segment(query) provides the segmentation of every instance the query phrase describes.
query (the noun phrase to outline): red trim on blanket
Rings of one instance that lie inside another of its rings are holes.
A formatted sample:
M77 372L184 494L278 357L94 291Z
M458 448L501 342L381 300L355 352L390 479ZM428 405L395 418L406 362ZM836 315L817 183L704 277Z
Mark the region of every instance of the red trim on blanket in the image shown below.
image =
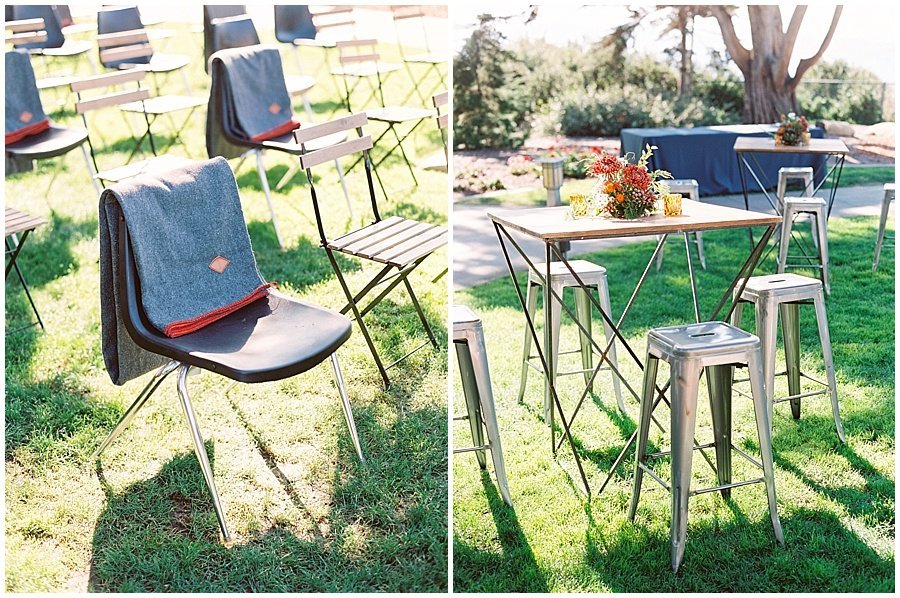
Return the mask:
M279 137L296 129L301 126L301 123L293 117L290 120L267 131L259 134L250 138L250 140L256 142L268 140Z
M166 336L174 338L194 332L200 329L269 294L268 288L272 286L271 282L260 286L247 296L230 304L210 311L195 318L173 322L167 325L163 331Z
M50 120L46 117L45 119L36 123L25 126L13 132L5 134L5 142L7 145L18 142L28 136L36 135L50 128Z

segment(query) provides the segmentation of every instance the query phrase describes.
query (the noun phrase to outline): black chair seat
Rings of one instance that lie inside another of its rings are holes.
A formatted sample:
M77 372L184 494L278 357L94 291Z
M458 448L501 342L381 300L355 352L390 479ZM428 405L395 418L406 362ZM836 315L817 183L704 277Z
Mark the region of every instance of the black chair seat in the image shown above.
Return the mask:
M278 151L282 151L294 155L302 154L301 145L295 142L293 136L293 132L269 140L258 143L261 147ZM332 146L347 140L349 134L345 131L341 131L336 133L312 140L306 144L306 152L313 151Z
M5 153L20 158L36 160L55 157L61 155L82 144L87 140L87 132L84 128L72 127L65 127L51 122L50 128L36 135L30 136L16 143L5 146Z

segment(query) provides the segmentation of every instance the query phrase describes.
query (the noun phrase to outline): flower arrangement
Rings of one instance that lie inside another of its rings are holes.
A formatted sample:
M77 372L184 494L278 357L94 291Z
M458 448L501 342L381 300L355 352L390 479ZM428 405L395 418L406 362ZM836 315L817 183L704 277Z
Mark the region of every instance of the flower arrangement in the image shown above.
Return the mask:
M809 144L810 135L808 129L808 124L807 119L803 116L798 117L795 113L791 112L786 116L781 114L781 121L775 134L775 144L780 145L793 146Z
M599 179L593 193L601 210L616 218L636 219L646 215L654 211L658 198L664 196L668 191L668 186L659 179L672 179L671 173L661 170L648 171L647 164L656 146L647 145L636 165L630 163L628 158L634 154L629 154L622 158L602 152L588 168L588 175Z

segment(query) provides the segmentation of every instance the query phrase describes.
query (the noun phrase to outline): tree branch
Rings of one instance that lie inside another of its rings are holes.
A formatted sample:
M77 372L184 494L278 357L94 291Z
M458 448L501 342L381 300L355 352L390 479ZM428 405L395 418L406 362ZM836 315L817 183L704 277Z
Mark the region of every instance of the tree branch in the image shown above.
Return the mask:
M717 20L728 52L738 67L745 76L749 75L751 56L750 51L741 44L735 31L731 15L729 14L724 6L719 5L710 7L712 16Z
M777 66L775 70L775 80L779 82L788 82L788 69L800 28L807 9L807 5L797 5L794 10L787 30L785 34L785 44Z
M837 5L835 10L829 30L816 54L808 58L802 59L799 63L794 75L789 81L789 87L793 89L798 85L803 75L813 66L817 63L827 49L832 39L843 9L843 5Z

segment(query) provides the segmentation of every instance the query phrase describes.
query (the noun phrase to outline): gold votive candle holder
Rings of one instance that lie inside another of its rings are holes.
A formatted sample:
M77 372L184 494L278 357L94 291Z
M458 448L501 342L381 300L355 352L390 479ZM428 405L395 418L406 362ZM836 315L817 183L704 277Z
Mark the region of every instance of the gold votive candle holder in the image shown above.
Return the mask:
M664 214L667 216L680 216L682 213L682 194L678 193L671 193L664 196Z
M584 218L589 216L589 202L587 196L580 194L574 194L569 196L569 203L573 218Z

